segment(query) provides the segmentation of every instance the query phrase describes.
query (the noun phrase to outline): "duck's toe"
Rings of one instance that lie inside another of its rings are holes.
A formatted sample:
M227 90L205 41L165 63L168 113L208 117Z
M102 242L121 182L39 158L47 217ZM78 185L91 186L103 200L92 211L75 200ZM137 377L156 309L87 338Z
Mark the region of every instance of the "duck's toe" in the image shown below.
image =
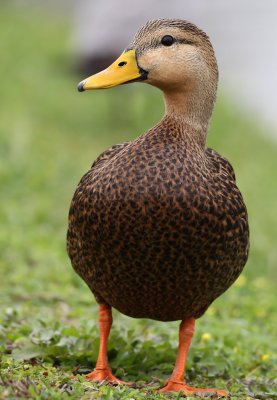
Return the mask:
M89 381L102 382L106 382L115 385L120 385L118 384L125 385L131 385L134 383L130 382L126 382L115 377L112 372L111 369L107 368L99 369L101 368L95 368L92 372L87 375L86 375L85 379Z
M183 392L186 396L195 395L202 397L210 396L212 395L216 395L219 397L226 397L229 395L226 391L213 388L197 388L191 387L182 382L168 380L165 386L160 389L159 388L159 392Z

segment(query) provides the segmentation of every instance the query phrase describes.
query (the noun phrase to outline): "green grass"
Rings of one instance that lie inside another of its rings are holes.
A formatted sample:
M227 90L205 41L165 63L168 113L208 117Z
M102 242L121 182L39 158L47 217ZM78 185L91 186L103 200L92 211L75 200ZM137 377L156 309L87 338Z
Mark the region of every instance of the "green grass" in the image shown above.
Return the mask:
M114 324L109 345L109 356L113 370L121 378L135 381L138 386L132 389L87 383L81 375L95 366L98 345L97 306L89 290L73 271L65 250L67 214L72 194L79 179L102 150L112 144L134 138L158 121L162 113L162 100L159 91L139 84L107 91L79 94L76 90L76 83L83 78L71 73L71 58L68 50L69 24L64 15L21 8L19 12L5 2L0 13L1 86L0 129L0 182L1 186L0 231L1 272L0 291L0 399L159 399L167 398L153 391L171 372L176 354L178 323L160 323L148 320L133 320L115 312ZM223 98L219 98L209 137L209 144L227 157L234 166L239 184L248 207L251 232L251 249L250 258L244 273L228 292L214 303L203 318L197 322L197 330L188 359L187 380L196 385L228 388L231 399L276 399L276 308L277 221L276 206L277 190L276 179L277 161L275 144L261 134L262 129L254 119L248 120L233 103ZM185 396L170 395L181 400ZM78 375L72 380L73 372Z

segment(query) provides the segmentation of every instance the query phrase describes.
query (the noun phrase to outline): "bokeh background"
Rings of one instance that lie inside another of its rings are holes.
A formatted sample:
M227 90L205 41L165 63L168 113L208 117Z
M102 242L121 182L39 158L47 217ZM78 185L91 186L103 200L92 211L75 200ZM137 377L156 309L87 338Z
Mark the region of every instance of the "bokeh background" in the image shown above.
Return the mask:
M1 0L0 9L1 98L0 103L0 186L1 199L0 218L0 343L2 379L0 398L41 396L45 393L46 398L61 398L65 395L86 398L82 380L73 386L68 384L73 369L93 367L97 353L96 306L90 292L72 270L65 249L68 207L77 183L100 152L111 145L137 137L156 123L163 114L162 96L158 90L138 83L106 91L77 93L76 84L89 74L105 67L127 46L136 30L148 19L162 17L184 18L196 23L209 34L218 58L220 73L219 95L211 125L208 144L229 159L235 168L238 184L244 196L249 212L251 239L250 258L244 273L230 290L215 303L200 321L189 365L191 379L197 380L198 374L206 373L206 379L230 381L230 391L256 396L258 392L270 397L252 397L271 399L276 387L274 365L276 355L277 213L276 207L277 191L276 175L277 167L277 81L276 22L277 6L275 0L211 1L174 0L162 3L157 0L131 3L125 0L79 1L28 1ZM111 338L112 367L124 375L123 365L133 379L153 380L153 374L160 379L170 372L176 348L177 325L133 320L117 315L119 323ZM155 367L163 366L158 374ZM90 391L89 396L101 395Z

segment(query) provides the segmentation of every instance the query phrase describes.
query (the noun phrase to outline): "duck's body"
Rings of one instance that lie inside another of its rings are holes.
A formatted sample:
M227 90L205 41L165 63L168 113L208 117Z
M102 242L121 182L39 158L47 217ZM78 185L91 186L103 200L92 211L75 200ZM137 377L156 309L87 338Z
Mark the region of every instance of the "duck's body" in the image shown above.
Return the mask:
M171 118L165 118L160 124L136 140L116 146L102 155L80 182L71 204L68 238L68 250L75 269L87 283L100 303L108 304L128 316L167 321L201 317L212 301L228 288L240 273L247 259L248 239L246 210L230 164L213 150L203 147L191 139L190 128Z
M100 155L90 170L79 183L71 204L68 234L68 251L74 268L89 286L99 303L100 349L96 368L87 378L93 380L121 381L114 377L107 363L107 342L112 322L111 307L115 308L126 315L138 318L144 317L164 321L181 320L178 354L175 368L163 391L182 391L186 394L227 393L216 389L195 389L186 385L183 378L186 355L193 335L195 320L203 314L214 299L224 292L236 279L245 265L248 254L248 233L247 212L240 192L236 185L233 169L227 160L205 146L209 120L214 106L218 76L217 65L212 46L206 34L194 25L182 20L158 20L147 23L138 33L130 46L117 61L104 71L89 78L79 84L79 90L105 88L139 79L158 87L164 92L166 107L165 116L159 124L134 141L117 145Z

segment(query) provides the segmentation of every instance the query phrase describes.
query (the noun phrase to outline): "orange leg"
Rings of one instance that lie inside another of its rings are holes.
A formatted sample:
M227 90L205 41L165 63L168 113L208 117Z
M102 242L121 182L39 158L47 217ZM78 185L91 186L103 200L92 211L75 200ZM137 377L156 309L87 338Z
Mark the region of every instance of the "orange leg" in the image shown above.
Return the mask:
M194 333L195 321L194 319L190 319L181 322L180 326L179 335L179 344L176 362L175 367L171 376L166 383L164 387L159 390L162 392L168 392L172 391L177 392L183 391L186 396L193 395L197 395L204 396L216 394L219 396L227 396L227 392L223 390L220 390L212 388L208 388L204 389L200 388L194 388L189 386L185 384L184 377L185 367L187 355Z
M100 340L100 345L98 357L95 369L90 373L86 376L86 380L99 382L106 381L110 383L117 384L131 384L118 379L113 375L111 370L108 364L107 353L108 338L112 324L112 314L111 307L100 303L99 308L99 318Z

